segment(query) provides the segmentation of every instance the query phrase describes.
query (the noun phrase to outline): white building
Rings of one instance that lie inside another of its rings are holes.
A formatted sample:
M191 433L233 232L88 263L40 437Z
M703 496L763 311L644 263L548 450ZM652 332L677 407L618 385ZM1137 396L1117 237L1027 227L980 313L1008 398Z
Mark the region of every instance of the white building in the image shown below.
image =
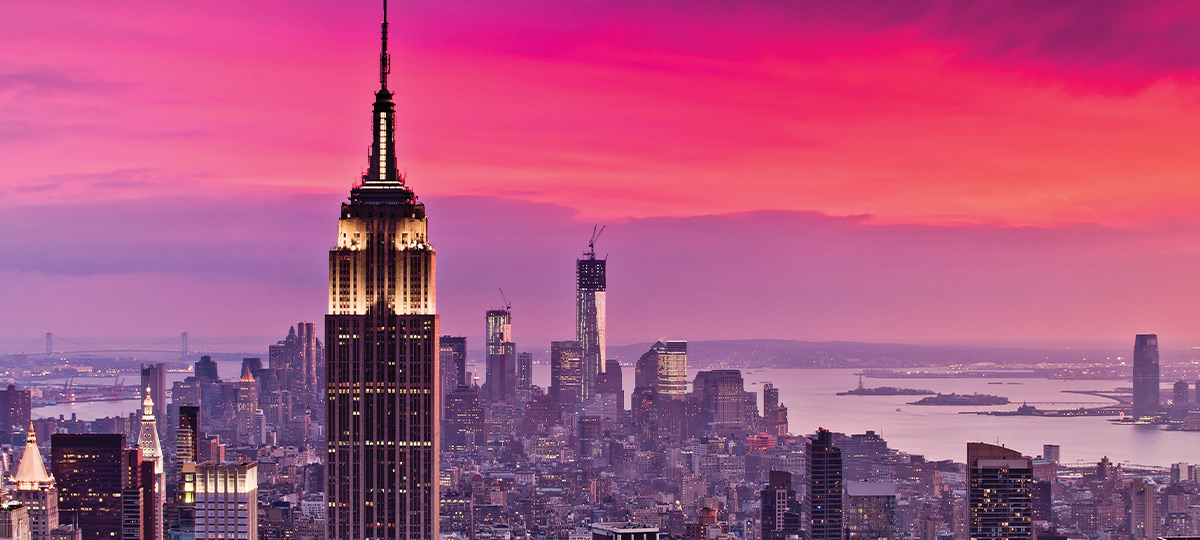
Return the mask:
M195 507L195 540L231 539L244 540L257 540L258 523L257 494L257 463L246 463L208 462L201 464L187 463L183 465L184 481L181 487L186 501L190 499Z

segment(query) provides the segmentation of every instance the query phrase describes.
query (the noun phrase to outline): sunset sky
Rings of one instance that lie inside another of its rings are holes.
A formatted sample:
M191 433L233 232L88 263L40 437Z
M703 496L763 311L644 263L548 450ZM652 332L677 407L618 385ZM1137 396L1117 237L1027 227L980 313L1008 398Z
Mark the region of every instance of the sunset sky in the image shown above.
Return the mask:
M513 303L517 345L574 337L574 260L585 248L595 222L609 225L596 250L609 258L609 340L772 338L917 342L946 341L1129 340L1138 332L1158 332L1166 347L1200 339L1200 2L1115 2L597 2L393 1L389 20L400 159L416 192L426 203L439 260L438 291L442 330L481 339L484 310L500 306L500 287ZM63 336L282 335L295 320L322 320L326 307L326 257L336 232L337 206L367 164L373 92L377 88L380 8L377 2L113 2L10 2L0 7L0 304L0 337L33 339L50 329Z

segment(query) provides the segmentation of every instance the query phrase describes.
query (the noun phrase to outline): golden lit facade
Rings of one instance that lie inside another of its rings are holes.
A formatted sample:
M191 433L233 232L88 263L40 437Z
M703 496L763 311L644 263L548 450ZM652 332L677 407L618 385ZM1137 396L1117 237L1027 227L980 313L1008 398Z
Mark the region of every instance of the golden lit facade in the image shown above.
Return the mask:
M327 537L331 540L438 539L439 503L438 480L440 397L438 319L436 313L435 252L428 238L425 210L396 168L394 145L394 104L387 83L386 22L384 23L384 52L381 56L381 88L376 94L372 124L374 139L367 175L341 207L336 245L329 253L329 312L325 320L326 339Z

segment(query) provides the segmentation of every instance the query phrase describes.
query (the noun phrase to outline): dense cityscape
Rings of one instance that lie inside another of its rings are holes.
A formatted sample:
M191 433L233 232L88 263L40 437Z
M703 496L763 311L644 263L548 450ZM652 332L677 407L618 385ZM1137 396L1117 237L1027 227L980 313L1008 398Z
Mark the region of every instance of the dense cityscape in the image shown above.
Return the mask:
M1200 536L1200 463L1114 463L1103 448L1068 449L1088 459L1065 461L1060 440L1044 440L1040 448L1009 448L1007 441L959 441L955 459L936 459L889 444L882 424L844 433L823 428L826 411L788 407L781 395L782 381L750 381L753 365L689 364L689 340L663 339L627 358L612 354L608 342L608 257L596 253L605 227L595 227L575 258L575 335L535 346L517 347L513 307L500 290L501 305L478 315L483 337L444 335L437 307L436 254L425 211L396 156L396 119L385 7L368 166L341 206L328 265L328 311L320 323L306 313L261 355L231 358L192 352L183 333L179 360L161 361L123 352L116 358L64 354L46 334L46 352L9 354L0 360L7 388L0 391L0 540L368 540L1143 540ZM1157 334L1132 336L1131 360L1040 366L1030 370L957 365L902 369L906 363L867 359L838 365L857 369L858 385L840 393L852 415L858 400L904 395L903 406L968 408L955 421L969 424L980 416L1061 417L1065 432L1078 417L1103 417L1106 430L1200 433L1200 373L1195 362L1162 363ZM988 393L946 393L919 388L933 379L975 377L1000 385L1027 378L1119 382L1132 388L1067 390L1095 401L1030 403ZM133 404L137 410L87 418L39 413L39 409L66 404ZM826 364L789 365L799 379ZM536 384L535 370L548 363L549 385ZM904 379L905 384L867 386L874 379Z

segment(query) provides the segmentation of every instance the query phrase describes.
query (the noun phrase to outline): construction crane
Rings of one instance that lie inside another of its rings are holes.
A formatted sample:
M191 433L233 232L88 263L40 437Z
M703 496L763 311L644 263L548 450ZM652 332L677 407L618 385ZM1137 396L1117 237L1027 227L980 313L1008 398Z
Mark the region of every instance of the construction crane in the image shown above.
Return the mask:
M594 246L606 227L605 225L594 225L593 232L588 244L589 251L584 254L594 261L595 258L595 253Z
M502 306L505 311L511 311L511 303L507 299L506 295L504 293L502 288L499 288L500 294L501 294L503 303Z

